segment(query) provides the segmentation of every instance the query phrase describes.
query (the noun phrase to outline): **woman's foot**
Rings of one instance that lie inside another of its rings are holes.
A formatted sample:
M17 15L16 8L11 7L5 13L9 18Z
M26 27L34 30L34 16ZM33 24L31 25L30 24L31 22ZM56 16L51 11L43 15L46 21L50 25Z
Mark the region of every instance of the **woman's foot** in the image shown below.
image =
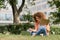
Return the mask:
M36 36L36 34L35 32L32 36L32 37Z
M41 34L39 35L43 37L43 34Z

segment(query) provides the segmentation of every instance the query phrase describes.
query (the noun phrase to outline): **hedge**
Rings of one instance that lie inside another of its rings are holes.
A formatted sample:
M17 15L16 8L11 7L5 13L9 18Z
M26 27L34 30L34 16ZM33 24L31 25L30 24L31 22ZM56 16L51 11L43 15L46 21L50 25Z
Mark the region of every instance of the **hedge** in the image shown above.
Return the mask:
M10 32L12 34L20 34L22 32L20 31L25 31L29 28L34 28L34 25L29 23L22 23L24 24L16 25L10 25L0 26L0 33L4 33L5 35L6 32ZM51 29L50 33L53 34L60 35L60 27L56 27L52 26Z
M53 26L51 28L51 34L60 35L60 27L58 25L57 27Z
M7 32L9 32L13 34L20 34L22 32L20 31L25 31L29 28L33 28L34 26L32 24L28 23L22 23L24 24L16 25L10 25L0 26L0 33L4 33L5 34Z

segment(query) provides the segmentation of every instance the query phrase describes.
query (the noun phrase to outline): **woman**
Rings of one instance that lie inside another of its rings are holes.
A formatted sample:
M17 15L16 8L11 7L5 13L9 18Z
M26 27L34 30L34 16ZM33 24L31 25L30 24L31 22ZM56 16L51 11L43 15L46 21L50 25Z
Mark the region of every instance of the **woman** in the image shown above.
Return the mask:
M35 21L34 29L30 28L29 29L31 33L32 36L43 34L44 35L49 35L50 29L50 28L49 24L45 25L44 26L40 25L40 19L43 18L41 19L46 19L46 18L45 14L41 12L38 12L34 14L33 17Z

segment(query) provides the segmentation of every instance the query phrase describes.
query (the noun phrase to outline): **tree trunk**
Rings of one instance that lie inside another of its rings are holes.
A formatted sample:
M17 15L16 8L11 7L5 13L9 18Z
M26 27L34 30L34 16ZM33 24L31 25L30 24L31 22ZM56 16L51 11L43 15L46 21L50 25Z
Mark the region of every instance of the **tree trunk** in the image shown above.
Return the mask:
M15 24L19 24L20 22L19 16L17 12L16 11L14 15L13 13L13 23Z
M13 23L15 24L19 24L20 22L19 15L18 14L16 5L10 5L12 6L13 16Z
M18 10L17 7L15 3L13 2L12 1L12 0L10 2L12 8L13 16L13 23L15 24L19 24L20 22L20 20L19 15L22 10L23 6L24 6L25 0L22 0L22 3L20 7L19 8ZM13 1L14 1L15 0L13 0Z

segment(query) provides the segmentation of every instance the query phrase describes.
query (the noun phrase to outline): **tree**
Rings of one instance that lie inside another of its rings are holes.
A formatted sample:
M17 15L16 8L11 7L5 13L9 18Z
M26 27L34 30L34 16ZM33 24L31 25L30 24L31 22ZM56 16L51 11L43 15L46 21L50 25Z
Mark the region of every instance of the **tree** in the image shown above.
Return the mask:
M52 12L51 13L55 19L53 22L54 23L60 23L60 0L53 0L51 1L47 1L50 3L50 7L51 6L55 5L56 6L56 10L58 11Z
M22 10L23 6L24 6L25 0L22 0L22 3L20 7L19 8L18 10L16 4L17 6L17 0L6 0L7 1L8 1L11 6L13 14L13 23L15 24L19 24L20 22L19 15ZM0 0L1 3L2 1L2 4L5 0Z
M0 0L0 8L4 7L3 6L3 1L5 0Z

